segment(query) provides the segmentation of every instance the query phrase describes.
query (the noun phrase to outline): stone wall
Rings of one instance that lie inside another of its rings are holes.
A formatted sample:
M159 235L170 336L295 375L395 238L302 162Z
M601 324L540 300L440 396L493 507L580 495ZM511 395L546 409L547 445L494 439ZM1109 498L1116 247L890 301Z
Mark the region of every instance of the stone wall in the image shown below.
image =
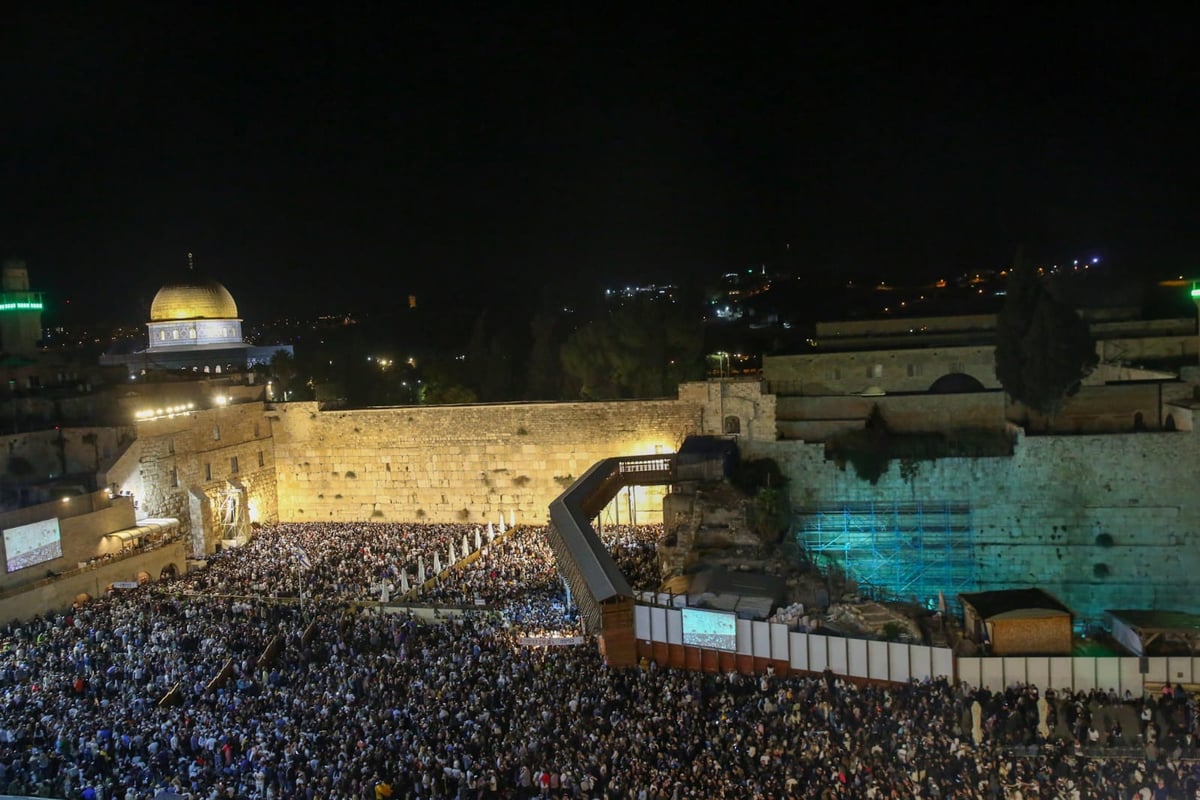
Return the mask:
M978 591L1034 586L1046 589L1084 617L1099 618L1107 608L1164 608L1200 612L1200 499L1194 489L1198 442L1191 433L1152 432L1120 435L1018 437L1013 457L919 461L910 481L903 478L896 461L875 486L825 460L822 445L795 442L745 443L743 456L773 457L791 479L789 489L793 506L811 508L821 504L910 502L970 504Z
M212 553L221 535L216 500L224 490L232 486L242 489L243 511L249 522L272 522L278 520L275 455L271 425L262 403L253 402L191 412L179 416L137 423L137 441L108 471L106 480L120 491L130 491L138 501L139 517L173 517L179 519L182 533L192 541L192 554Z
M460 406L423 406L322 412L312 403L279 404L272 418L277 463L279 519L290 521L396 521L486 522L514 512L517 522L543 523L550 502L583 472L605 457L675 452L685 437L701 429L701 405L676 399L621 402L499 404Z

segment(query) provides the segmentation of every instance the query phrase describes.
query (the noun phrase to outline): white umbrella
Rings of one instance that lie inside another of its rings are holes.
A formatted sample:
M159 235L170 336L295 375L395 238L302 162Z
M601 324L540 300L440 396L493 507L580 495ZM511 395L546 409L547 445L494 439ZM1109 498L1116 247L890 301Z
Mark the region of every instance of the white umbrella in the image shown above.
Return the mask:
M462 540L462 553L464 557L471 552L467 535L464 532Z
M510 509L509 516L509 527L515 527L515 510Z
M440 553L436 552L433 555L434 574L436 576L441 574L442 570L440 559Z
M493 525L490 520L487 525L487 532L489 544L494 541L495 535L495 531Z
M389 593L390 585L386 578L381 580L380 585L380 602L385 604L390 601L390 591Z
M502 512L499 519L498 530L502 536L506 531L506 527L504 518Z
M425 564L424 566L423 556L418 556L418 575L417 579L418 585L423 586L426 580Z
M479 526L475 530L474 534L475 550L481 549L481 532Z
M452 540L449 544L449 554L448 565L454 565L457 561L455 546Z
M401 590L402 594L407 595L410 591L410 587L406 571L401 571L400 576Z

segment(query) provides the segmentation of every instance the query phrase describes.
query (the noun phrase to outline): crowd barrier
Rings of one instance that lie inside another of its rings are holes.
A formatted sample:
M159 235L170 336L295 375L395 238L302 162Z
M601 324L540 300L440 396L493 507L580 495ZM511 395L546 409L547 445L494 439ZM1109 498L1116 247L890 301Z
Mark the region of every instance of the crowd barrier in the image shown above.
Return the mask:
M720 651L684 644L681 608L640 605L635 606L635 631L640 653L674 666L714 669L762 670L768 665L800 672L822 673L827 669L840 676L877 681L902 682L940 678L999 691L1016 684L1075 691L1114 691L1123 698L1127 692L1136 697L1167 684L1200 685L1200 657L1065 657L1041 656L956 658L949 648L790 631L786 624L736 619L736 644L732 650Z

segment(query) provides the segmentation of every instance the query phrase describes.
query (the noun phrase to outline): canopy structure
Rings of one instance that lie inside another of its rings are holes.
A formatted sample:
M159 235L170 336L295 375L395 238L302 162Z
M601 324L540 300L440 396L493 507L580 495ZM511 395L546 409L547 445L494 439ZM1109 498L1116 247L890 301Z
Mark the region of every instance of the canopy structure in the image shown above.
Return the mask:
M112 537L120 540L123 546L132 544L142 541L145 537L155 534L163 535L170 531L178 529L179 525L179 520L175 518L146 518L148 519L137 520L138 524L134 527L123 529L106 534L107 537Z
M1148 655L1153 644L1162 650L1180 650L1192 654L1200 652L1200 615L1185 612L1166 610L1107 610L1113 622L1112 628L1114 637L1133 654L1139 656Z

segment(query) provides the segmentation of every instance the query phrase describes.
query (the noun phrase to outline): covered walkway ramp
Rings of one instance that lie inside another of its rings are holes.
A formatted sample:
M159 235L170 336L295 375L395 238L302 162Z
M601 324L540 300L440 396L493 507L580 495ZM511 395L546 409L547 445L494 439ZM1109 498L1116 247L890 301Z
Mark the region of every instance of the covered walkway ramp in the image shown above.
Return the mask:
M636 663L636 641L634 627L634 592L601 541L591 523L608 503L625 487L671 484L675 479L676 455L670 454L611 458L598 462L549 505L548 538L560 572L578 609L585 632L600 637L602 651L611 666L631 666Z

